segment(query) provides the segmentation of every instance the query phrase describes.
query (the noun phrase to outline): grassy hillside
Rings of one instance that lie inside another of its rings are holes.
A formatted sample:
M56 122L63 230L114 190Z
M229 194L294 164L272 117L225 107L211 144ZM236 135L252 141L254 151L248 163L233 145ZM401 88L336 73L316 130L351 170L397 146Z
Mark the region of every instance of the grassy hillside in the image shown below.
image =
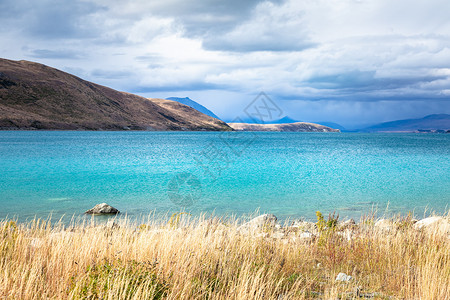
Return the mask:
M81 130L231 130L224 122L205 115L187 106L176 105L168 108L158 105L158 101L115 90L83 80L75 76L41 64L25 61L15 61L0 59L0 129L46 129Z

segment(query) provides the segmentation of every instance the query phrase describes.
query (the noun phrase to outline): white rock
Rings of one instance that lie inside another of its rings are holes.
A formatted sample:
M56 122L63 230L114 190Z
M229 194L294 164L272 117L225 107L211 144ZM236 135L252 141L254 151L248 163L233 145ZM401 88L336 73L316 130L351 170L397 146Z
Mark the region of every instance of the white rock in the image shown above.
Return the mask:
M259 238L265 238L269 236L270 235L266 232L262 232L255 234L254 237Z
M314 236L313 234L307 231L303 232L298 236L301 238L313 238Z
M33 238L30 242L30 247L35 248L40 248L43 244L43 243L42 239L38 238Z
M344 273L339 273L336 278L335 280L337 281L348 282L351 280L352 280L353 277Z
M374 223L375 228L379 229L383 231L390 231L394 228L393 225L392 221L385 219L381 219Z
M338 232L336 234L341 236L347 240L347 241L351 241L353 239L353 235L352 230L348 229L344 229L346 230Z
M419 221L414 224L414 228L420 230L435 231L443 233L447 233L450 234L450 219L442 217L436 217L430 217L423 219Z
M247 233L268 229L273 229L275 226L277 221L277 217L275 215L271 214L263 214L265 215L261 215L238 227L238 231L242 233Z
M427 227L435 225L445 219L441 217L429 217L424 219L423 219L415 223L414 227L417 229L420 229L424 227Z
M280 231L278 231L274 232L271 236L273 238L277 239L281 239L285 237L285 236L284 232Z
M316 236L312 233L308 231L307 231L300 233L299 238L301 241L306 242L310 242L314 240Z

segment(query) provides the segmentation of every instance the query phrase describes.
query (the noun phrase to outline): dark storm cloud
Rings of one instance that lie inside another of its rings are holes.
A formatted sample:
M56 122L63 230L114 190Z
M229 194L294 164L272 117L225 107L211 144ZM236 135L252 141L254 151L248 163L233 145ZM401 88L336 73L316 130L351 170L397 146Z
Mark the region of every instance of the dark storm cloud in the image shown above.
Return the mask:
M139 86L132 88L131 92L136 93L142 93L163 92L167 92L190 91L223 90L230 88L224 85L220 85L202 82L190 82L192 83L187 83L180 85L175 85L153 86Z
M39 49L35 49L30 52L30 57L44 59L81 59L83 56L80 52L72 50L59 50Z
M34 0L15 0L8 3L4 2L0 4L0 15L4 23L13 30L17 29L22 33L37 38L49 39L66 38L85 38L93 35L96 30L90 22L89 16L98 11L102 10L102 7L89 2L79 1L69 1L47 0L36 1Z
M235 0L226 1L220 0L192 1L169 0L164 2L151 1L143 3L139 10L130 9L120 17L139 19L144 14L170 18L182 28L183 37L202 39L204 49L223 51L249 52L256 51L299 51L310 47L314 44L307 39L305 33L297 28L288 27L284 26L287 21L292 23L293 18L297 22L301 19L301 15L293 14L272 15L272 10L282 4L285 1L277 0L266 1L258 0L243 1ZM251 22L255 18L259 19L257 25ZM122 6L126 7L128 3L123 1Z
M91 72L91 76L96 78L113 79L117 79L130 78L135 74L130 70L123 71L111 69L96 69Z
M181 22L186 31L186 36L204 36L207 34L219 34L230 30L236 26L248 20L250 14L257 4L261 3L261 0L250 0L246 1L238 0L226 0L228 1L219 0L185 1L171 0L158 2L153 0L149 8L149 12L168 17L174 17L176 21ZM272 3L281 3L281 0L273 0Z
M349 72L322 76L313 77L303 82L303 84L318 89L323 89L344 90L354 92L376 90L385 90L396 89L408 86L415 86L424 83L429 83L434 81L446 79L446 76L431 76L419 75L413 77L409 76L401 78L376 78L376 71L366 71L354 70Z
M217 36L213 37L209 36L204 38L203 47L210 50L224 51L243 52L272 51L270 52L289 51L301 51L313 47L315 44L302 38L298 39L286 37L283 38L277 35L273 32L251 37L252 36L244 36L240 38L226 37L228 36L223 37Z
M364 103L364 102L371 103L376 103L381 101L386 102L419 102L436 101L447 108L450 108L450 98L448 95L431 92L423 92L421 93L415 90L410 91L402 89L393 92L391 91L386 92L380 91L377 94L370 90L365 91L349 90L345 90L339 91L330 89L326 92L314 95L309 94L305 95L301 95L300 93L288 93L276 92L270 93L273 97L281 101L286 100L297 101L297 100L313 102L322 101L353 102Z

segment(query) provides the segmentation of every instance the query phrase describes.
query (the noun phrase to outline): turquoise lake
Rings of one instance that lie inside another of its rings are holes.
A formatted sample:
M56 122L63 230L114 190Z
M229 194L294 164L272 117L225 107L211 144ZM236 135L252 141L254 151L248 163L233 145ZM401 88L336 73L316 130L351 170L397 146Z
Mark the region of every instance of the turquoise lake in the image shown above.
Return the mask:
M450 207L450 134L377 134L347 133L181 132L75 132L53 131L0 131L0 218L11 217L24 221L35 216L44 218L52 214L53 219L82 215L84 211L101 202L106 202L130 216L142 216L153 212L160 213L186 211L194 215L213 212L217 215L245 215L256 211L272 213L281 219L302 217L313 220L317 209L326 214L335 211L342 217L359 217L377 208L379 214L405 214L410 210L420 217L426 212L445 213Z

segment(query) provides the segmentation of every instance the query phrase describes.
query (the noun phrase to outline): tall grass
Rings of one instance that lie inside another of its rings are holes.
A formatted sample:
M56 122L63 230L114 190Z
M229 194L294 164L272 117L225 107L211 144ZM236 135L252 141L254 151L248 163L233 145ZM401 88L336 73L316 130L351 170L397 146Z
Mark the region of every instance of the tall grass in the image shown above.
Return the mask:
M117 221L119 226L87 224L77 224L69 227L38 220L22 224L7 220L0 222L0 299L303 299L318 298L325 299L370 297L382 299L450 299L450 240L448 234L437 231L417 231L406 223L390 231L380 231L373 226L373 220L361 220L361 224L345 234L336 229L322 230L314 240L298 238L302 231L297 228L285 228L283 238L271 237L271 232L261 235L241 235L237 229L239 220L213 218L192 218L186 215L179 215L162 222L153 219L141 225L135 225L124 219ZM346 282L335 281L336 275L341 272L351 275L353 280Z

